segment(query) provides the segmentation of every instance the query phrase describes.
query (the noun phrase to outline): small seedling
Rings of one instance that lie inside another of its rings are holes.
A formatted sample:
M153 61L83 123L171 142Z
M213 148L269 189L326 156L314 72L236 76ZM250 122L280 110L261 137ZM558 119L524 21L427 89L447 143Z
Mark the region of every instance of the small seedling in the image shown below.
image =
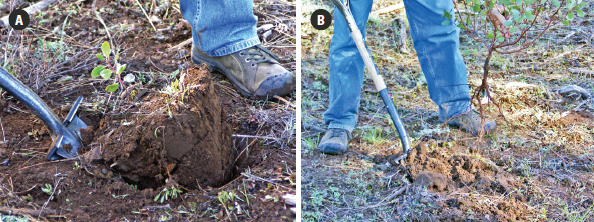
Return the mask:
M233 211L233 206L229 206L231 205L229 203L234 200L237 196L232 192L221 191L218 195L218 199L219 201L223 206L228 216L229 214L229 210Z
M126 86L120 77L122 73L126 68L125 64L123 65L118 63L119 55L118 51L114 58L115 69L112 65L109 58L111 54L110 44L106 41L101 45L102 54L98 54L96 55L100 60L104 60L108 67L108 68L102 65L95 67L92 71L91 76L94 78L100 76L106 80L110 79L112 74L115 74L119 83L115 83L110 85L106 87L105 91L109 92L113 92L117 90L121 84L122 87ZM136 76L129 74L123 78L127 82L134 82Z
M54 187L50 184L45 184L45 188L43 187L41 188L43 192L51 196L50 200L53 200L54 197L52 195L54 191L53 188Z
M154 201L160 201L160 203L163 203L165 200L177 198L177 196L184 192L180 190L175 185L171 187L165 187L154 199Z

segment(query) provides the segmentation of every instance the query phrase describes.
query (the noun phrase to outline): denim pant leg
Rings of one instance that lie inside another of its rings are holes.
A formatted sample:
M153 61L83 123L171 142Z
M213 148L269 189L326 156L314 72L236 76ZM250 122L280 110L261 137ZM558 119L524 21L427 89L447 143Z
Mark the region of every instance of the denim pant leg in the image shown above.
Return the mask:
M359 107L360 96L364 75L364 63L354 41L353 41L346 21L338 9L334 9L334 32L330 46L329 57L329 107L324 114L324 121L328 128L338 128L345 129L352 133L357 121L357 115ZM373 0L350 0L350 9L359 28L365 37L365 29L368 17L372 7Z
M210 56L223 56L260 44L256 31L256 26L257 18L253 14L253 0L180 0L180 7L183 17L192 25L192 32L193 42L196 47Z
M452 0L441 0L437 1L423 0L404 0L405 8L409 23L414 46L416 50L422 70L428 83L428 89L431 98L439 107L439 118L441 119L453 117L466 112L470 111L471 107L466 67L459 49L459 35L460 31L458 27L452 23L445 26L440 25L446 19L441 16L444 10L451 11L454 7Z

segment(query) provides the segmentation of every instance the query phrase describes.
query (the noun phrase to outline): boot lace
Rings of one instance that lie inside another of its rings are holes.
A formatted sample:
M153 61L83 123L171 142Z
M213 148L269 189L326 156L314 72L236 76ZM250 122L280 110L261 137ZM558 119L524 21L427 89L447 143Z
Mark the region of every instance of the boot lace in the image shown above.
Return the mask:
M260 45L257 45L253 47L246 50L241 54L243 54L247 56L246 61L251 62L252 62L252 66L253 65L264 62L274 63L275 61L274 60L279 61L277 60L281 60L276 55L267 49ZM266 57L264 53L269 54L272 59Z

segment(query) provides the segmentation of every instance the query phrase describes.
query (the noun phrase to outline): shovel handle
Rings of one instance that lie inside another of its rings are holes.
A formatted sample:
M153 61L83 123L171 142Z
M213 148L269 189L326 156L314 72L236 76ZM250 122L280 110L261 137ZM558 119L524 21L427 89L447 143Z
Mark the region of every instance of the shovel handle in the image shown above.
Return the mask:
M54 153L64 158L70 158L76 156L78 150L82 145L80 138L71 131L67 129L51 109L39 96L8 72L4 68L0 67L0 88L5 90L31 110L38 118L40 118L47 127L54 142L47 158L52 160L58 158ZM70 153L61 147L67 144L72 146ZM81 97L73 106L79 107ZM71 122L75 112L71 112L69 115Z
M355 43L357 48L360 53L366 67L376 87L377 92L387 88L383 80L382 76L378 75L377 70L372 58L367 49L360 30L359 29L349 8L346 7L345 4L341 3L340 0L332 0L332 1L342 14L347 22L349 29L350 29L352 38ZM348 4L348 0L346 0Z
M339 0L331 0L342 14L347 22L349 28L351 32L351 36L357 47L363 60L368 72L370 75L389 113L397 131L403 147L403 156L400 158L405 158L408 154L410 150L410 145L406 131L400 118L397 112L393 101L389 96L387 89L382 76L378 75L376 66L371 56L368 51L362 35L349 8ZM348 4L348 0L344 0Z
M48 128L53 139L58 134L63 132L59 131L63 128L62 123L52 110L48 107L46 103L41 100L41 98L7 71L4 68L0 67L0 88L3 88L5 90L31 110L34 114L40 118Z

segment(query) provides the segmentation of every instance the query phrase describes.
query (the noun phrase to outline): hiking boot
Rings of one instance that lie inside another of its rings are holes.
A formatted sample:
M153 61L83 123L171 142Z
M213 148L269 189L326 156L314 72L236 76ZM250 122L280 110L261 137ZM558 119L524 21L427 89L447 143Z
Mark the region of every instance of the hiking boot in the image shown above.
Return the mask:
M485 125L481 128L481 123L480 116L479 112L473 109L471 112L459 115L456 117L450 119L447 121L447 125L460 127L471 133L476 136L482 131L483 135L490 134L495 131L496 127L496 123L486 120L485 121Z
M250 48L239 51L225 56L217 57L211 57L202 52L194 46L192 48L192 59L195 64L206 64L214 70L220 72L226 76L241 95L252 99L265 100L271 98L275 95L284 96L294 91L295 87L295 75L284 68L278 62L279 58L261 45L257 45Z
M318 146L319 150L324 153L336 155L345 153L347 150L348 141L350 140L352 136L347 130L343 129L334 128L330 128L322 138Z

